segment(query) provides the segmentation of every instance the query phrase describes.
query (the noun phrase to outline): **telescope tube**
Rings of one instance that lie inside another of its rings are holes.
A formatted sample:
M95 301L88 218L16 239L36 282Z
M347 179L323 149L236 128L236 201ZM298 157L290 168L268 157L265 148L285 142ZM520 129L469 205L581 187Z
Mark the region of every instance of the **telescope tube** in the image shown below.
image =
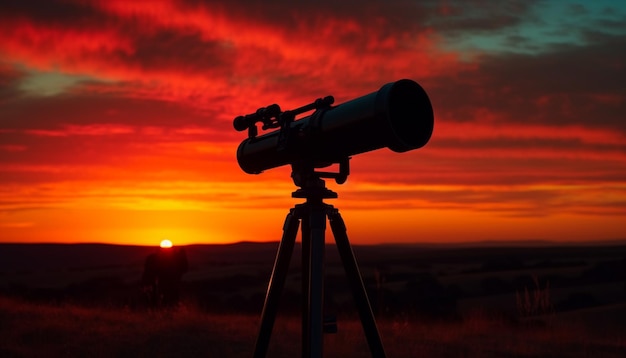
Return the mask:
M428 142L432 134L434 122L433 109L428 96L422 87L411 79L403 79L382 86L379 90L314 114L291 123L288 136L285 143L279 143L279 130L244 140L239 146L237 152L237 160L242 170L249 174L258 174L265 170L289 164L304 164L319 168L338 162L351 156L386 147L395 152L404 152L422 147Z

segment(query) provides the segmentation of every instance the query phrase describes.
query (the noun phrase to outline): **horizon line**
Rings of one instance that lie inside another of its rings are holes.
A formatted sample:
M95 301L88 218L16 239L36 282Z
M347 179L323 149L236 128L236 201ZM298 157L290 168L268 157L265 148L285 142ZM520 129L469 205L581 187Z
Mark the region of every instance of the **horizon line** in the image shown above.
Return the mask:
M465 248L478 247L509 247L520 246L529 247L540 246L544 247L553 246L603 246L626 245L626 238L618 239L587 240L569 241L563 241L540 239L516 240L484 240L460 242L393 242L381 243L361 244L351 243L352 246L361 246L368 247L384 246L447 247L461 247ZM100 242L16 242L6 241L8 242L0 242L0 245L57 245L61 246L80 245L120 246L145 247L158 247L158 245L134 244L124 244ZM219 243L192 243L181 245L173 245L180 247L203 246L231 246L247 244L256 244L261 245L276 244L280 243L280 240L261 241L254 241L242 240L242 241ZM335 241L328 241L327 244L335 245ZM302 244L298 240L295 245Z

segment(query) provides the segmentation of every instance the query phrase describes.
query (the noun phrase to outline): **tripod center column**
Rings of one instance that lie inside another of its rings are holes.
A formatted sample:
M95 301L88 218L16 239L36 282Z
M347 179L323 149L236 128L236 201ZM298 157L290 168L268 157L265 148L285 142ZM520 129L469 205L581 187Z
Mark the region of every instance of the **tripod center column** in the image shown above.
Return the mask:
M309 350L311 357L322 357L323 351L323 318L324 276L326 213L325 205L321 200L308 200L307 202L309 209L310 237L309 283L308 312L309 316L308 319L310 339Z

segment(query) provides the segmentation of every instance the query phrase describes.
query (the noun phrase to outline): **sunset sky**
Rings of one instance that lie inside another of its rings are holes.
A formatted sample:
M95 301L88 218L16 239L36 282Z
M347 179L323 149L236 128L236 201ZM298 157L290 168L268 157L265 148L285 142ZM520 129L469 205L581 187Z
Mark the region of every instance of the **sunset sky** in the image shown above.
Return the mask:
M233 118L276 102L287 110L333 94L337 104L378 90L383 84L409 77L422 85L432 100L436 124L431 141L421 149L399 154L383 149L353 157L349 180L343 185L327 183L340 197L329 202L341 209L352 243L413 242L439 243L493 240L550 240L568 242L626 238L626 2L606 0L584 1L439 1L433 0L253 1L2 0L0 8L0 242L95 242L157 245L164 238L179 244L279 240L288 208L301 201L290 196L295 188L287 166L249 176L237 166L236 149L247 133L233 130Z

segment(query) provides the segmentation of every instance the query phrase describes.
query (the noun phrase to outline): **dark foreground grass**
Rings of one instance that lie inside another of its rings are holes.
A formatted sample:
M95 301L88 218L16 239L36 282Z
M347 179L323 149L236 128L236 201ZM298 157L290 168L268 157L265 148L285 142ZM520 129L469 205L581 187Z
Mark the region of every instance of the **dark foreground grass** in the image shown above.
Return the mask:
M0 357L251 357L259 319L257 315L211 314L189 307L183 307L175 311L134 311L116 308L89 308L71 305L50 305L29 303L13 299L0 298ZM590 327L575 319L559 322L558 317L553 317L543 324L529 323L515 323L478 314L474 314L461 321L428 323L408 318L381 320L378 325L389 357L626 357L626 332L609 327ZM369 352L358 320L339 319L339 333L325 336L325 357L368 357ZM296 357L300 355L300 321L298 317L286 317L278 316L268 357Z

